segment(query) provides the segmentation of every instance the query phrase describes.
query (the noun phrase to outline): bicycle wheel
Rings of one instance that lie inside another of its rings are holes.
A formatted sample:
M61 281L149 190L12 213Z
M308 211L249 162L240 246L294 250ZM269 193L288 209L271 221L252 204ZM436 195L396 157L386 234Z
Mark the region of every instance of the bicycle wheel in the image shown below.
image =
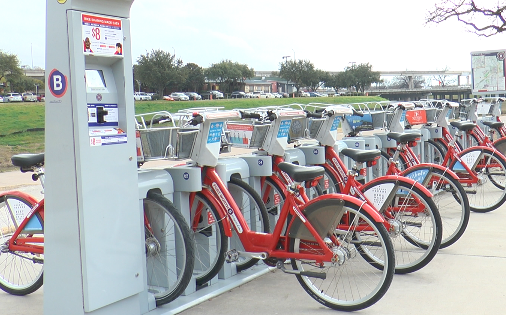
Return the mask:
M431 139L429 139L423 143L424 147L422 163L431 163L441 165L444 161L446 151L442 146L441 144Z
M194 273L197 285L202 286L217 275L225 260L225 256L228 248L228 238L225 234L222 219L214 206L205 195L200 192L195 195L190 211L193 224L191 226L195 243L195 262Z
M257 192L250 186L239 178L231 177L228 183L228 190L232 195L249 227L253 231L257 232L270 233L270 228L267 211L265 206ZM251 267L257 263L259 259L240 257L236 263L236 267L238 272ZM233 229L233 234L230 243L230 249L235 249L239 251L244 251L244 248L239 238L235 229Z
M267 177L261 189L261 198L266 208L268 215L269 219L270 233L272 233L280 214L286 198L284 194L282 189L271 178Z
M478 139L473 135L467 134L463 136L464 138L465 139L458 138L456 141L456 143L459 147L462 150L480 145Z
M362 192L376 207L382 213L389 225L389 231L395 251L396 263L395 272L401 274L413 272L420 269L429 263L434 257L441 243L442 237L442 223L440 214L434 202L418 188L400 179L385 179L363 186Z
M341 190L337 179L333 174L333 173L328 170L327 167L324 167L325 171L323 177L323 179L319 182L317 186L319 191L321 191L323 195L324 194L337 193L341 193Z
M443 226L443 234L440 248L444 248L449 246L456 242L463 234L468 224L470 214L470 210L468 198L461 184L455 179L443 170L429 167L413 167L401 175L414 179L418 176L421 176L420 181L433 195L432 199L439 210Z
M9 241L24 218L34 205L20 196L6 195L0 198L0 288L6 292L11 294L20 296L32 293L39 289L43 283L43 269L44 255L25 252L13 252L8 249ZM20 234L19 237L24 238L28 238L34 236L41 237L41 234ZM43 228L44 223L42 217L36 216Z
M506 192L505 188L506 180L506 161L501 157L483 149L477 148L466 152L460 157L469 165L473 165L469 168L475 173L478 178L478 183L474 184L467 184L465 187L468 197L471 211L480 212L488 212L496 209L502 205L506 200ZM456 173L462 178L470 178L466 171L461 171L461 167L455 159L449 168L456 169Z
M494 143L494 147L502 154L506 156L506 137L504 137L499 139L495 142Z
M190 230L184 218L168 199L156 192L150 192L147 197L143 202L144 214L150 226L145 226L145 235L146 257L148 291L154 294L157 306L169 303L183 293L191 279L193 273L194 261L194 245L191 236Z
M361 210L360 206L346 201L344 206L346 211L345 216L351 223L337 227L333 235L329 235L329 245L339 258L337 262L330 262L318 263L314 261L291 259L291 265L294 270L313 272L326 272L326 279L296 275L297 279L306 292L318 302L332 309L343 311L356 311L370 306L377 302L387 291L393 278L395 263L394 252L390 238L383 224L375 222L367 212ZM311 241L296 238L291 240L291 250L296 253L318 253L318 245ZM383 267L378 269L362 258L359 252L367 252ZM305 214L311 209L304 209ZM314 206L319 208L318 201Z

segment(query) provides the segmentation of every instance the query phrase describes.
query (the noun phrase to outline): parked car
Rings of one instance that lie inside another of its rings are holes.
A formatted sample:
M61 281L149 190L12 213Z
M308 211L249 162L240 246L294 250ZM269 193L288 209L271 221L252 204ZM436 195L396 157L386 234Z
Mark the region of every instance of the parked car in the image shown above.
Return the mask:
M41 94L37 96L37 100L40 102L45 102L45 95L43 94Z
M170 96L176 101L188 101L189 99L189 97L185 94L182 92L172 92Z
M310 94L308 92L300 91L299 94L300 97L310 97Z
M231 93L231 98L247 98L246 95L246 93L241 91L235 91Z
M248 98L253 98L253 93L251 92L247 92L249 93L245 93L245 97Z
M0 103L4 102L3 97L4 96L0 95Z
M22 96L23 101L28 102L34 102L38 101L37 96L35 94L31 93L23 93Z
M275 98L275 97L272 93L268 92L263 94L267 95L266 96L266 98Z
M309 92L309 96L312 97L321 97L321 95L319 93L315 92Z
M219 91L216 91L212 90L214 91L209 91L201 93L202 99L210 99L210 98L212 94L212 99L223 99L224 97L223 93Z
M7 93L4 97L4 102L21 102L23 101L22 96L18 93Z
M151 96L144 92L135 92L134 95L134 100L139 101L144 101L151 100Z
M254 91L253 94L253 98L267 98L267 95L262 91Z
M170 101L175 101L174 98L173 98L170 96L163 96L163 100Z
M283 95L277 92L273 93L270 93L276 98L283 98Z
M202 96L199 94L195 92L184 92L186 93L184 94L188 96L190 100L202 100Z

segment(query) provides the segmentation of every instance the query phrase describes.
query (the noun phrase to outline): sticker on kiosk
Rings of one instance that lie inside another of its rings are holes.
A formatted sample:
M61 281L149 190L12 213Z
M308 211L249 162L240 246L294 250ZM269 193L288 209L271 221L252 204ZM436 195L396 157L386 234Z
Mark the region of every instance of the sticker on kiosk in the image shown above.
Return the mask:
M88 14L82 14L82 41L84 54L89 55L101 55L123 57L123 35L122 22L120 19Z

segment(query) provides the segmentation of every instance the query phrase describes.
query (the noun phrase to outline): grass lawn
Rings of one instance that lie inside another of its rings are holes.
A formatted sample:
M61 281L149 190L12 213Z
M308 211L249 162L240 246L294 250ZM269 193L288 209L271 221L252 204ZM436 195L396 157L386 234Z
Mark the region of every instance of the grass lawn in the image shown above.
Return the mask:
M35 153L44 151L44 131L45 103L0 103L0 115L1 119L0 128L0 172L15 169L11 166L10 157L15 154L24 153ZM306 98L262 99L236 99L192 101L184 102L180 101L176 102L162 101L145 101L135 102L135 110L136 114L154 112L162 110L172 112L193 107L223 107L226 109L260 107L274 105L284 105L294 103L305 104L312 103L345 104L367 102L384 101L385 99L379 97L343 96L338 97Z

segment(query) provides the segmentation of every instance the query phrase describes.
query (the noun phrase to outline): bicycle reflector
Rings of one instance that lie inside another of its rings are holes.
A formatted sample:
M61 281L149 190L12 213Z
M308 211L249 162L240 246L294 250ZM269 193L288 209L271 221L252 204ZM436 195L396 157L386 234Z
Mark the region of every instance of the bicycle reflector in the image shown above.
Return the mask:
M323 175L318 177L317 177L310 181L306 181L305 184L305 188L315 187L318 183L323 177Z
M417 141L421 140L419 139L421 138L417 138L413 141L410 141L408 144L409 147L416 147L417 145Z

